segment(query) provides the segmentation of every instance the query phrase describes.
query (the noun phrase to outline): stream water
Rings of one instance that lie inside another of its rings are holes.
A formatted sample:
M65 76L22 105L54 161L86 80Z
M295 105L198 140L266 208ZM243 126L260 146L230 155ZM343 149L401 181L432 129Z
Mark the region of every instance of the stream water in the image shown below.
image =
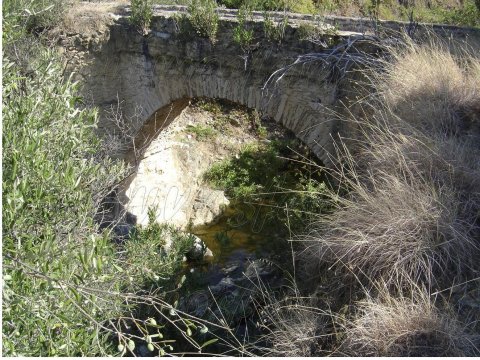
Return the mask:
M201 279L198 284L213 286L228 275L240 276L254 260L265 259L272 261L279 261L285 254L288 245L286 229L271 224L269 207L265 204L248 204L237 202L230 205L215 223L196 227L192 229L192 233L200 238L212 252L214 256L205 258L202 262L189 263L186 268L191 274L196 272Z

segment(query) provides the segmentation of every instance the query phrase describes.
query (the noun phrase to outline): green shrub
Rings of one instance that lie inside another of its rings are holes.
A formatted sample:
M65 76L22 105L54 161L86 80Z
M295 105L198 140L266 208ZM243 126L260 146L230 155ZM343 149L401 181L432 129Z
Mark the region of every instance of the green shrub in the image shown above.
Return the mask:
M216 135L216 133L215 129L209 126L205 125L188 125L186 131L190 133L195 135L197 140L202 141L213 139Z
M61 22L63 15L67 8L67 2L60 0L4 0L2 6L4 20L3 25L4 42L6 40L4 36L8 34L9 42L20 40L20 34L23 36L25 32L30 34L32 33L38 35L42 33L46 30L52 28Z
M215 0L192 0L188 7L187 11L189 16L189 19L194 30L198 36L208 38L213 44L216 40L216 37L218 29L219 16L216 12L217 5Z
M247 53L251 51L251 47L254 39L254 33L253 29L249 28L247 22L253 21L253 17L252 10L248 5L242 5L239 9L237 15L237 24L233 31L233 36L234 42L240 45L243 51Z
M319 169L313 163L311 169L299 169L294 166L294 162L284 159L293 155L289 147L295 144L287 141L275 141L265 145L248 145L235 157L216 163L205 173L204 178L213 186L224 190L230 198L237 201L256 202L273 205L269 220L276 224L282 223L287 224L298 230L318 214L327 210L329 206L324 197L327 190ZM288 207L288 212L283 211Z
M268 12L264 12L264 23L263 21L264 28L264 32L265 36L269 41L274 42L281 43L285 36L285 30L288 24L288 18L286 14L278 21L273 20L271 16Z
M133 25L137 27L142 34L147 34L151 21L153 15L152 6L152 0L131 0L131 14L129 20Z

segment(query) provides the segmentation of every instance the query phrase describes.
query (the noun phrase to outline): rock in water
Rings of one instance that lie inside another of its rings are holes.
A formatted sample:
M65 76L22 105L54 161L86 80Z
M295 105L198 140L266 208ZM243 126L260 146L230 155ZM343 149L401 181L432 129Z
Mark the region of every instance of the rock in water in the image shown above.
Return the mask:
M204 188L202 188L197 193L193 207L192 226L200 226L214 223L223 213L225 209L230 203L223 191Z
M188 252L186 254L187 259L191 261L197 261L201 260L205 257L213 257L213 253L200 238L195 235L191 234L190 235L190 236L193 240L192 246Z
M277 274L279 269L275 265L274 263L266 259L258 259L251 262L248 266L245 272L245 276L249 279L253 279L258 278L262 279L271 277Z

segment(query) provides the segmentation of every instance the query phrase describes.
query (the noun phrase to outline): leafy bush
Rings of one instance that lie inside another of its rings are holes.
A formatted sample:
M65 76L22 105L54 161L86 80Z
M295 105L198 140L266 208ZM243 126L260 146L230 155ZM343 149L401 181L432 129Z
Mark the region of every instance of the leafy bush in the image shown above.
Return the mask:
M195 31L198 36L208 38L213 44L216 40L216 37L218 29L219 16L216 12L217 5L215 0L192 0L188 7L187 11L188 13L190 22Z
M131 14L129 20L133 25L137 27L142 34L147 34L153 14L152 7L152 0L131 0Z
M96 115L94 111L78 109L79 99L75 94L78 85L68 80L59 82L63 68L53 52L44 48L30 64L31 71L26 77L9 58L4 58L3 69L4 78L3 97L3 168L2 193L4 201L3 214L4 297L3 308L3 350L6 355L50 356L55 355L101 355L110 352L105 335L100 334L102 320L113 316L122 305L118 302L110 307L102 307L101 302L79 291L79 287L98 288L109 288L116 275L111 259L114 249L106 236L97 233L93 220L97 207L102 199L122 174L122 166L105 159L99 159L95 156L99 143L94 133ZM7 42L11 40L6 33Z
M275 141L265 145L247 145L237 156L215 164L205 173L204 178L214 186L224 190L229 197L235 200L248 202L255 201L264 204L277 205L277 209L270 214L270 221L276 224L288 222L297 231L318 214L328 210L329 205L324 196L327 188L321 177L321 172L313 162L310 169L299 169L294 167L293 162L288 161L284 158L293 154L288 148L295 143Z
M271 16L268 12L264 12L264 20L263 25L265 37L270 41L274 42L281 43L281 42L285 36L285 30L288 24L288 18L286 14L278 21L273 20Z
M181 265L183 255L192 239L171 229L152 223L135 231L132 241L122 245L114 243L109 229L101 231L94 218L100 215L102 202L124 176L126 170L122 164L100 155L101 143L95 132L97 117L95 109L84 108L77 94L78 84L63 78L63 64L54 51L44 47L36 38L29 35L19 9L10 8L11 13L5 14L3 39L6 51L3 63L3 161L2 194L4 203L2 215L3 255L3 354L9 356L107 356L139 353L135 344L145 344L152 353L164 354L172 349L170 339L159 339L158 329L173 321L159 309L172 307L163 299L165 294L159 288L159 279L165 288L175 286L173 275ZM31 43L36 51L31 53L25 65L13 60L19 43ZM176 336L187 336L193 322L176 314ZM172 240L171 250L167 253L161 251L167 237Z
M3 2L3 14L9 17L16 17L16 21L21 24L27 32L39 33L46 29L51 28L60 22L67 7L67 2L60 0L33 0L29 1L25 0L7 0Z
M253 42L254 38L254 30L249 28L247 22L253 21L252 9L246 5L242 5L239 9L237 15L237 24L233 31L233 38L234 42L240 45L243 51L247 53L251 51L251 46Z
M128 283L125 288L131 291L146 289L154 285L157 287L167 287L177 285L170 280L171 277L175 276L182 266L184 254L192 247L192 241L188 235L181 232L168 224L159 224L156 220L156 211L152 208L148 210L149 224L145 227L139 227L135 229L132 236L125 244L124 252L119 261L122 265L124 271L129 275Z

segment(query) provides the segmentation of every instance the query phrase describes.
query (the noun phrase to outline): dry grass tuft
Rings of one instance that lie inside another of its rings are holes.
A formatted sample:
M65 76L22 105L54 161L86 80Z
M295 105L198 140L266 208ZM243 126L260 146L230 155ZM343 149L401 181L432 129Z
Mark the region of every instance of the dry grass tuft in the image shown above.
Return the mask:
M330 312L321 310L311 304L313 299L296 296L292 297L288 297L280 301L272 299L268 305L262 308L261 315L262 326L266 333L265 340L267 340L268 346L265 355L270 356L304 357L322 354L326 354L325 349L326 344L331 340L332 335L328 329L331 328L332 316Z
M427 46L419 46L408 42L408 47L402 51L394 51L393 60L387 63L384 72L374 75L373 83L381 95L381 100L384 106L389 109L401 120L418 129L430 134L436 134L442 136L464 134L474 129L478 132L480 128L480 75L478 71L480 64L480 59L465 54L462 58L463 64L448 51L438 44L434 44ZM391 118L392 123L397 119Z
M324 265L355 275L360 281L381 279L390 284L407 284L413 279L429 286L445 285L471 278L480 268L477 259L480 254L480 130L480 113L474 110L480 103L479 60L470 57L465 62L466 68L461 67L450 54L441 49L410 44L404 52L394 51L394 62L387 65L384 73L372 77L372 81L380 91L378 98L366 105L375 108L369 120L357 119L355 124L362 134L353 154L342 147L344 165L337 174L349 190L349 196L337 199L339 209L329 216L320 218L306 238L307 246L303 254L305 274L317 274Z
M471 55L455 56L438 44L418 45L407 41L402 48L392 49L382 69L375 69L365 74L376 92L359 105L361 117L350 114L353 120L344 121L351 137L337 143L336 163L340 165L333 174L347 195L331 194L338 207L332 214L320 216L310 227L310 232L300 238L306 245L298 256L300 266L296 274L306 284L315 284L318 294L334 294L337 304L331 307L340 314L315 311L315 307L276 306L269 313L273 325L269 336L273 345L272 353L277 355L304 356L325 353L364 356L464 356L480 355L480 335L470 335L458 319L473 323L469 304L463 313L454 294L468 291L478 303L478 295L469 290L480 275L480 135L480 60ZM342 309L356 307L355 318L344 323ZM458 320L442 302L450 302L456 306ZM342 328L346 336L338 349L335 341ZM428 295L434 288L439 296L447 295L447 299L437 300ZM336 329L336 336L331 336L332 329Z
M412 299L404 297L395 298L385 293L378 299L368 299L358 304L356 318L347 325L346 332L346 338L341 347L340 351L349 355L364 356L480 356L479 344L480 336L469 334L465 328L446 310L440 311L431 303L428 293L420 292Z
M307 248L304 254L309 260L306 264L308 273L316 273L325 260L334 267L345 268L361 278L372 279L381 278L390 284L403 279L408 283L411 278L430 284L436 284L439 278L451 278L470 273L472 269L478 266L473 255L480 253L478 243L470 237L473 223L463 219L463 213L469 213L468 208L469 204L465 204L447 189L438 189L420 180L412 183L384 173L382 178L371 179L375 184L375 189L357 188L353 198L340 200L342 207L332 215L321 219L316 230L309 234L314 240Z

